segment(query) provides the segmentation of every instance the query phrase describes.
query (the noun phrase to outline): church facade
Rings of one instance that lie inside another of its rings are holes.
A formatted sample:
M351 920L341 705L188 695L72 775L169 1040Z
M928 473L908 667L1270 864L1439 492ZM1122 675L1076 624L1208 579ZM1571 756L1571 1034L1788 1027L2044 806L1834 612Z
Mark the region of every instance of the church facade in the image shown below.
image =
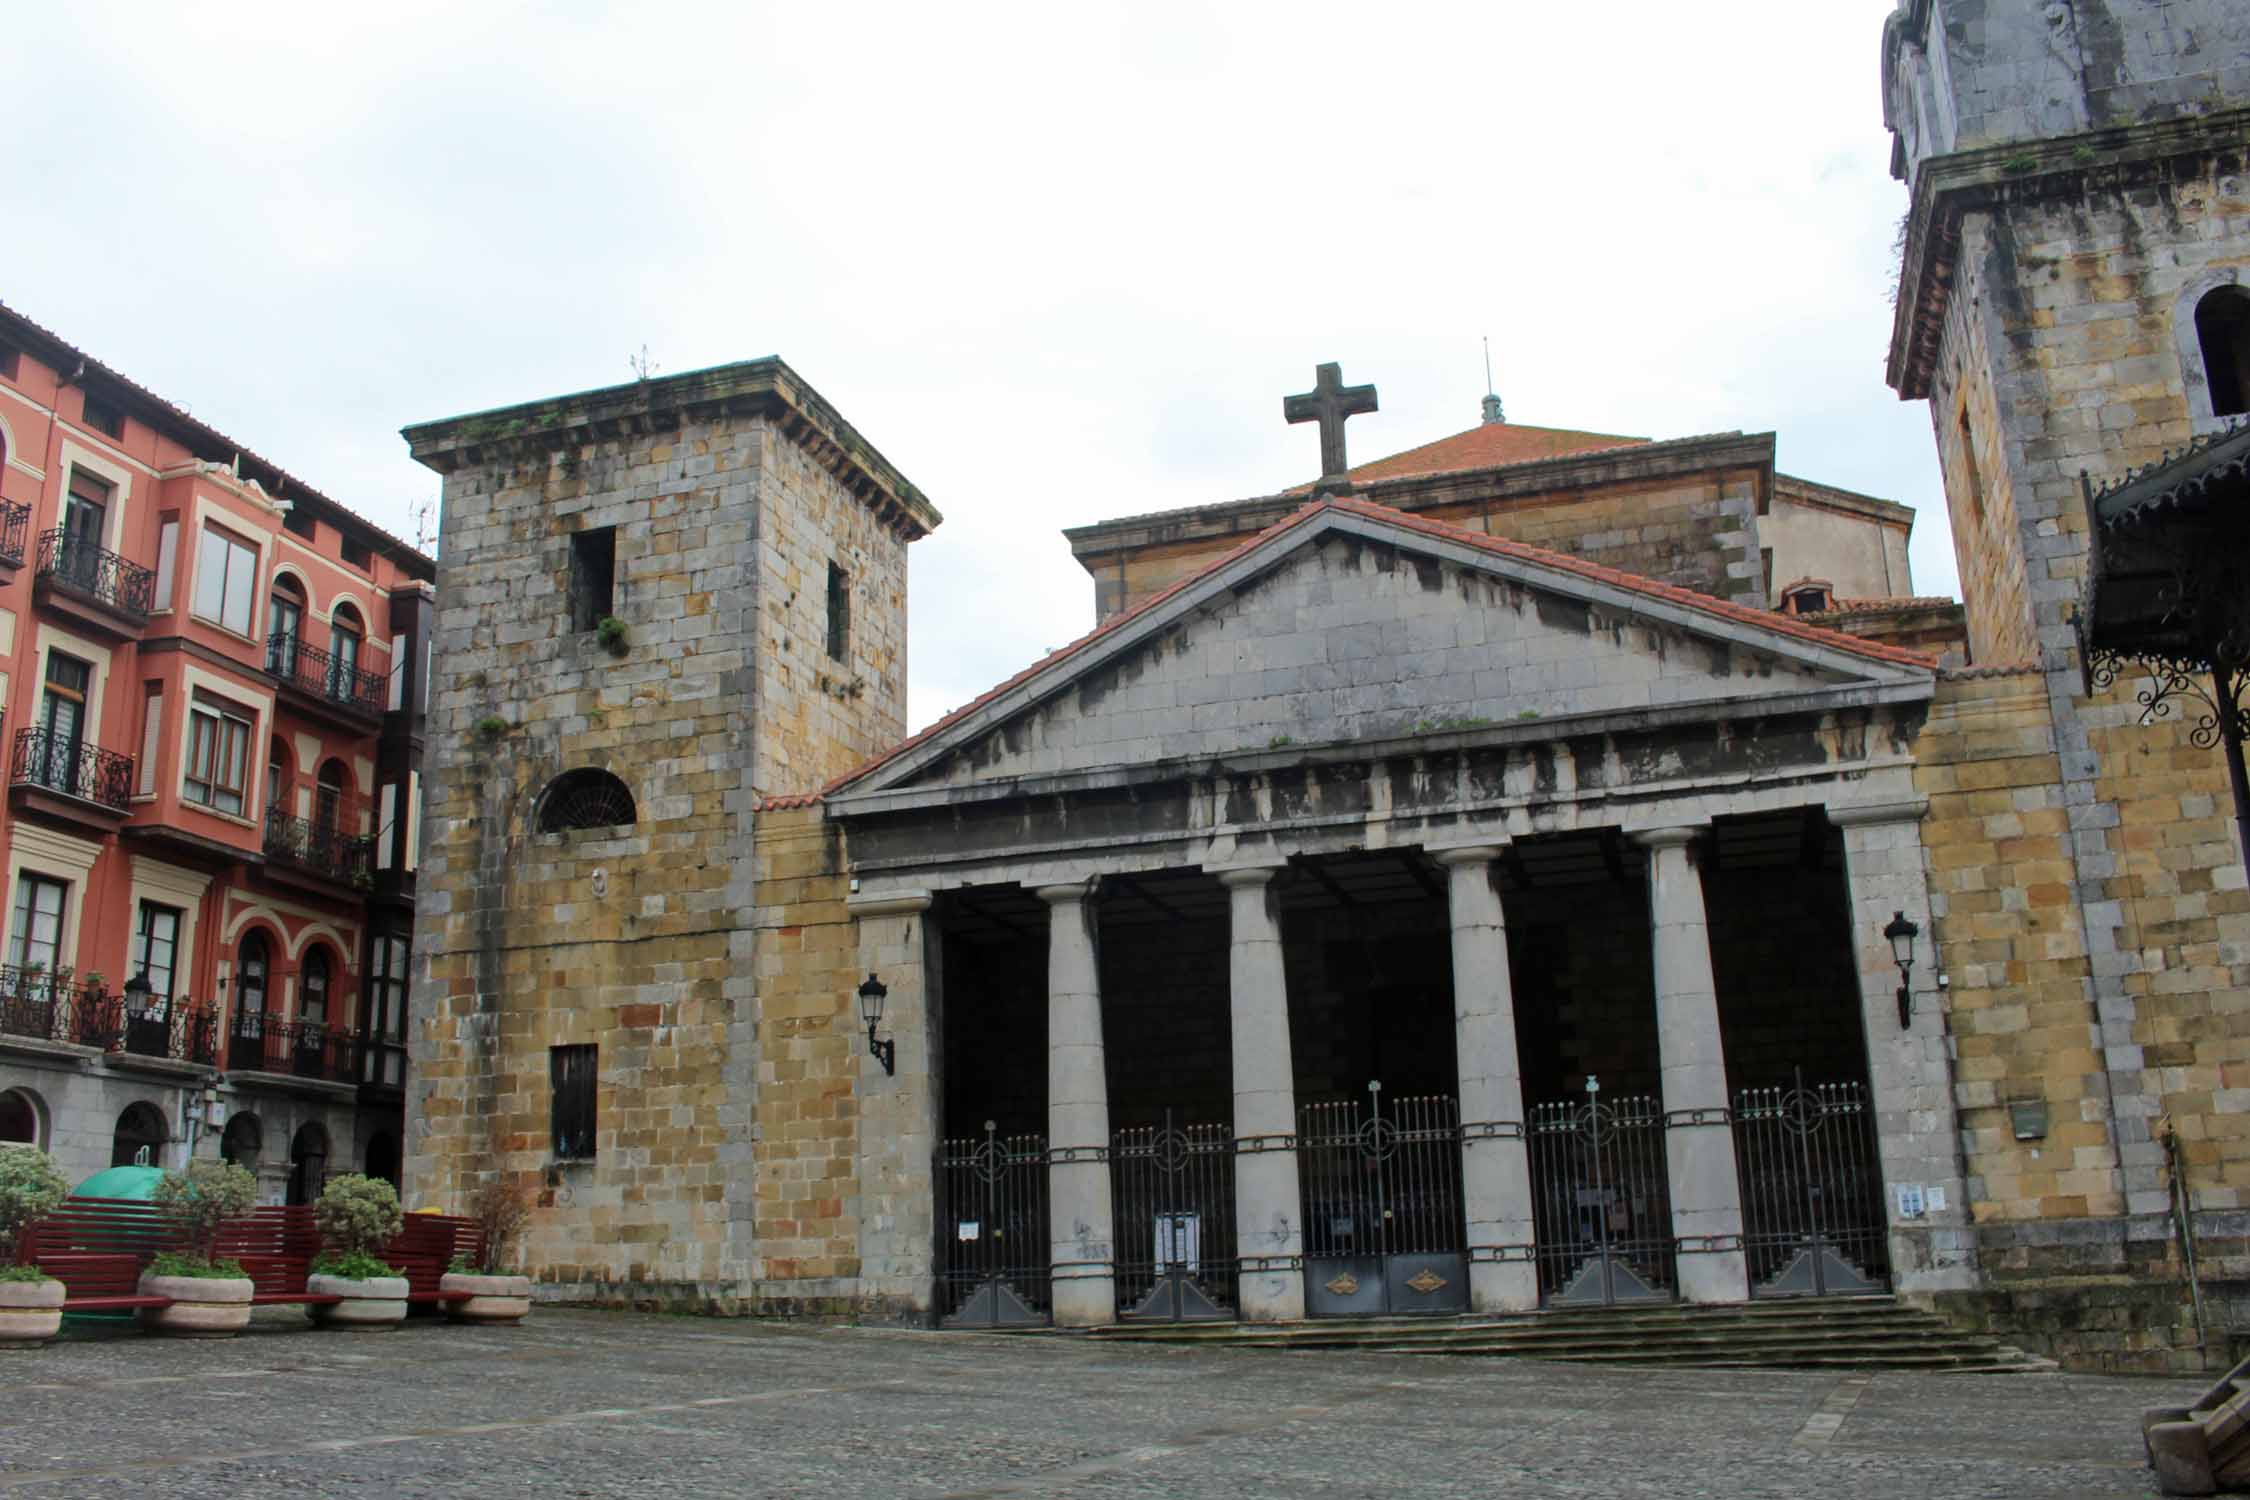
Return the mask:
M2195 113L2056 148L1972 137L1978 50L2031 43L1912 0L1886 34L1887 96L1914 196L1894 370L1902 396L1933 399L1967 607L1912 593L1906 507L1776 472L1770 433L1647 440L1486 421L1427 447L1349 468L1341 417L1373 402L1329 372L1291 413L1323 417L1323 475L1298 489L1070 531L1095 590L1095 629L910 739L903 727L905 548L939 522L928 501L784 364L765 360L409 429L415 454L447 476L408 1166L411 1199L447 1209L496 1176L538 1191L527 1265L551 1296L964 1325L1514 1312L1564 1304L1901 1293L2087 1364L2192 1365L2208 1339L2187 1313L2194 1246L2221 1306L2243 1232L2240 1079L2250 908L2216 757L2138 716L2130 686L2087 683L2068 631L2075 521L2061 466L2130 461L2196 424L2235 368L2211 353L2094 373L2058 351L2116 336L2046 285L2102 290L2115 248L2027 245L2010 213L2054 236L2151 234L2173 190L2172 216L2241 223L2240 110ZM2193 235L2195 266L2145 276L2141 362L2246 258L2239 231ZM2116 193L2079 229L2061 196Z

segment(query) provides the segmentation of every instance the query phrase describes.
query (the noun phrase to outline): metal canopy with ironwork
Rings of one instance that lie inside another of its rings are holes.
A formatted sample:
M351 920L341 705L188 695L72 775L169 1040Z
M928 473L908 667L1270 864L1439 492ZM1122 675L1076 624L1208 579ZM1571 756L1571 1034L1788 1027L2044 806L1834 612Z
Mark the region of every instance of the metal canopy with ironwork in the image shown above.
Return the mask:
M2245 859L2250 862L2250 780L2245 777L2243 742L2250 725L2250 423L2238 423L2098 490L2082 475L2089 520L2089 563L2077 627L2088 693L2105 690L2128 671L2145 672L2151 680L2138 694L2144 725L2169 716L2182 699L2199 709L2189 737L2200 748L2223 747Z

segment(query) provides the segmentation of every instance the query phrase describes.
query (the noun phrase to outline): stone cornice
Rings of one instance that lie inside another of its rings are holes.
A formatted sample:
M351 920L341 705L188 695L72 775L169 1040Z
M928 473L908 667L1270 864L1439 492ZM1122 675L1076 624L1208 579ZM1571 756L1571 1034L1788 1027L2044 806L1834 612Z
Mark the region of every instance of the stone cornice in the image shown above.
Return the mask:
M927 534L943 521L936 508L800 376L777 357L768 357L423 423L401 429L414 459L442 474L493 462L541 461L586 443L672 430L688 419L722 415L765 416L909 542Z
M1735 432L1611 448L1476 470L1412 475L1354 485L1354 497L1410 512L1438 507L1510 501L1719 469L1753 468L1772 471L1776 435ZM1292 492L1101 521L1063 531L1081 564L1116 551L1217 538L1250 536L1287 518L1306 502L1304 493Z
M1961 220L1966 213L2017 203L2080 197L2175 179L2200 162L2232 153L2238 165L2250 151L2250 108L2237 108L2192 118L2108 128L2035 141L2007 143L1930 158L1916 167L1886 377L1902 400L1927 399L1956 270Z

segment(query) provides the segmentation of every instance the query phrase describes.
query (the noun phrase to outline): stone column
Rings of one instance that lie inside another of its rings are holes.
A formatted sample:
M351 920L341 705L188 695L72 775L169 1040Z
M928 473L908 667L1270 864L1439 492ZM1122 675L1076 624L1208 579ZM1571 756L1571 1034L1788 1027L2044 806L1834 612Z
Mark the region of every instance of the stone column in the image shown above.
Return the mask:
M847 1038L857 1104L859 1295L860 1305L875 1316L915 1322L930 1316L936 1305L932 1171L939 1127L936 1059L941 1041L933 1004L935 965L927 917L933 899L927 891L909 890L850 896L846 905L857 926L857 963L840 978L839 992L823 997ZM868 1050L854 992L863 975L876 974L888 989L882 1030L896 1046L895 1074L888 1074ZM775 974L789 961L768 943ZM731 1212L755 1213L747 1202Z
M1741 1198L1703 892L1691 845L1702 827L1671 827L1638 832L1634 839L1648 849L1652 941L1669 1182L1680 1296L1689 1302L1728 1303L1747 1300L1749 1292Z
M1829 820L1843 831L1851 929L1869 1064L1869 1090L1882 1169L1894 1286L1905 1293L1963 1289L1979 1284L1975 1239L1965 1195L1943 992L1938 986L1937 927L1929 900L1919 824L1927 809L1926 798L1828 811ZM1911 982L1909 1025L1900 1026L1897 1001L1900 976L1889 941L1881 934L1896 913L1920 927Z
M1246 1322L1292 1321L1304 1317L1302 1208L1296 1144L1294 1078L1281 935L1271 884L1275 868L1239 868L1218 872L1230 898L1230 1007L1235 1109L1236 1227L1239 1262L1239 1316Z
M1482 846L1438 851L1434 857L1448 872L1452 968L1463 1145L1463 1180L1472 1309L1478 1313L1534 1310L1539 1304L1533 1205L1504 914L1493 868L1499 849Z
M1054 1320L1058 1326L1100 1326L1116 1321L1115 1266L1105 1052L1091 882L1040 887L1037 893L1050 906L1049 1011L1049 1203Z

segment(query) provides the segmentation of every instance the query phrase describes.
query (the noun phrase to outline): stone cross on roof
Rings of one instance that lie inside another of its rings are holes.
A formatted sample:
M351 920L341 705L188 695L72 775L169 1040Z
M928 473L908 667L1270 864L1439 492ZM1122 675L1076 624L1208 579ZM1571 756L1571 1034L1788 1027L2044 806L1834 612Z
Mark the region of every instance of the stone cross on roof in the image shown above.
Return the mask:
M1319 424L1323 473L1315 488L1315 493L1334 494L1349 492L1344 422L1351 415L1377 411L1377 391L1373 385L1343 386L1339 363L1324 363L1316 367L1316 385L1314 391L1285 397L1284 414L1290 424L1312 421Z

